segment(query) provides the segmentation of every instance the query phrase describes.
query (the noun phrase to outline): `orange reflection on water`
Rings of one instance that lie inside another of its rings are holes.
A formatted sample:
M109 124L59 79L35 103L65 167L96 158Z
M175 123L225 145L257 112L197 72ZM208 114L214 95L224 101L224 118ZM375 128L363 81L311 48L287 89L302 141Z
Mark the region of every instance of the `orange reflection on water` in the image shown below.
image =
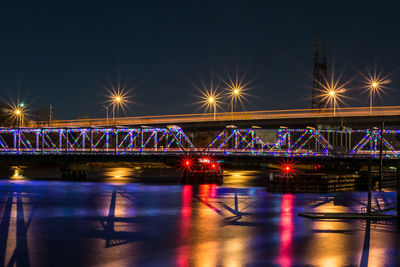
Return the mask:
M133 176L134 172L134 170L130 168L124 167L117 167L113 168L107 168L105 172L104 173L107 178L105 178L109 181L115 181L124 180Z
M207 202L209 198L214 198L216 197L217 189L215 184L204 184L200 186L200 196L203 201Z
M11 179L16 180L24 179L25 177L23 175L23 169L17 166L12 166L11 169L13 172L13 176L12 174Z
M223 250L224 248L224 266L235 267L244 266L245 264L244 263L247 259L248 255L248 251L246 251L247 245L245 241L242 237L238 237L240 238L235 238L229 239L224 242ZM246 232L250 232L252 228L248 228L244 231Z
M214 204L210 201L212 197L216 195L216 185L205 184L199 186L201 203L197 202L200 205L198 210L198 214L193 218L193 222L194 226L197 231L195 241L193 248L192 247L195 261L194 266L217 266L217 260L219 252L219 248L217 240L218 230L216 226L218 223L219 216L214 210L213 206Z
M305 255L305 259L318 266L345 266L349 265L348 258L348 253L353 248L354 244L358 244L362 245L363 241L359 235L352 236L353 225L345 221L335 220L313 220L311 226L313 234L308 242L305 246L309 247ZM331 196L329 197L321 198L316 202L317 206L312 210L316 212L331 212L335 213L346 212L354 212L351 208L342 204L340 199Z

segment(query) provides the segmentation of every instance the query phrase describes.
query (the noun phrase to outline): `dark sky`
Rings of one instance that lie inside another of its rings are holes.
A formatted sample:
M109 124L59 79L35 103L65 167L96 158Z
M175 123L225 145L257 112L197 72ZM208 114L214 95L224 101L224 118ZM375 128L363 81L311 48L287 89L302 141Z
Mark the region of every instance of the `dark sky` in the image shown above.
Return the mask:
M52 104L57 117L70 119L85 115L98 117L106 115L101 103L106 99L106 92L99 83L117 83L119 76L122 83L128 81L127 86L136 88L132 91L132 104L126 115L148 115L202 112L194 103L198 93L190 82L200 85L202 80L208 83L213 73L225 77L229 72L232 76L238 68L241 75L245 73L247 80L253 79L250 102L245 107L250 110L306 108L310 106L315 31L328 41L328 63L330 71L334 69L336 74L343 72L343 81L355 78L346 88L354 99L347 104L353 106L368 106L368 96L360 90L359 71L374 67L386 74L391 73L391 89L383 99L385 105L399 105L400 28L399 17L400 4L390 1L264 1L238 0L164 1L101 1L81 3L54 3L7 6L3 4L0 10L0 83L1 97L7 100L17 97L17 92L30 103L32 109Z

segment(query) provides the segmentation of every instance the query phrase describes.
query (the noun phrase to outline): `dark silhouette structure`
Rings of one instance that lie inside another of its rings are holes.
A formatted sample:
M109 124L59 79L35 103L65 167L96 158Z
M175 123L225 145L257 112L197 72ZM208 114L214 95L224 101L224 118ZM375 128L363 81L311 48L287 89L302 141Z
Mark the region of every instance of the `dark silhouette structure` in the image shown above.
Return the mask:
M326 45L326 41L323 42L322 57L320 55L320 50L319 37L317 32L316 34L316 43L314 59L314 71L313 76L312 99L312 109L316 109L323 108L326 103L322 100L321 95L322 91L324 90L322 85L326 84L327 74L327 68Z

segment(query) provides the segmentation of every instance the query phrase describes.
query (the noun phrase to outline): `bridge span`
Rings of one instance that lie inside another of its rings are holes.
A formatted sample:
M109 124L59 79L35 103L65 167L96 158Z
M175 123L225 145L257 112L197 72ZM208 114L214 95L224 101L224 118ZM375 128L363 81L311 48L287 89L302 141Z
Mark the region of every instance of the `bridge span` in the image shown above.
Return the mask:
M229 125L217 131L211 132L215 135L199 137L192 134L187 135L181 127L171 125L166 127L127 127L119 126L113 127L53 128L0 128L0 155L31 155L35 156L48 155L101 155L105 156L118 155L166 155L209 154L219 156L284 157L314 157L337 158L376 158L380 155L384 158L399 158L400 150L400 130L378 129L316 129L311 127L294 129L282 127L277 129L239 128Z

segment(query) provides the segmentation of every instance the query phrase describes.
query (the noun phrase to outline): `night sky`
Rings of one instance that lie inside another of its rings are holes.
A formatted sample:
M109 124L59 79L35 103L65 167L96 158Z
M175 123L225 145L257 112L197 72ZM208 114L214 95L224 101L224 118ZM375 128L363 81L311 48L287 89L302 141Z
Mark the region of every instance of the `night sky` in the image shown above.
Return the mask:
M259 110L301 108L310 108L315 32L326 38L328 45L328 68L336 74L344 73L342 81L353 80L346 88L353 100L347 101L349 106L365 106L369 104L367 95L361 88L361 78L358 73L375 67L385 74L390 74L391 88L377 105L400 105L400 51L399 16L400 4L390 1L277 1L204 0L200 1L135 1L125 2L111 1L61 4L55 3L8 6L2 5L0 11L0 95L5 100L16 99L18 92L30 105L30 109L53 105L55 114L58 118L71 119L87 115L97 117L106 116L101 102L106 99L106 92L100 83L117 85L118 79L129 88L134 88L131 94L134 102L125 114L130 116L203 112L195 103L199 94L193 84L209 83L212 76L226 78L228 74L234 75L237 70L249 80L253 80L250 92L253 96L245 106L246 110Z

